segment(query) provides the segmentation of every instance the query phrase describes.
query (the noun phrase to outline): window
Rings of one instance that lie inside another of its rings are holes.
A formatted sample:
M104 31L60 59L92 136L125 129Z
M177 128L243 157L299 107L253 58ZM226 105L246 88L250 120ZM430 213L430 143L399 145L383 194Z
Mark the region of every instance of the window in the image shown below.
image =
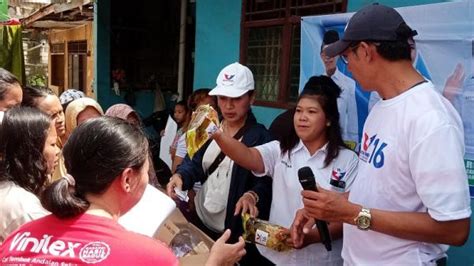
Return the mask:
M51 76L50 81L51 79L51 85L59 87L59 91L62 91L64 88L64 80L65 82L64 75L64 65L65 47L64 43L56 43L58 44L53 44L50 46L51 60Z
M241 62L249 67L253 73L257 90L256 101L257 105L286 108L297 99L299 86L300 50L300 22L302 16L337 13L346 11L347 0L243 0L242 30L240 58Z
M69 42L68 45L68 87L76 89L86 91L86 84L87 54L87 41L76 41L74 42Z

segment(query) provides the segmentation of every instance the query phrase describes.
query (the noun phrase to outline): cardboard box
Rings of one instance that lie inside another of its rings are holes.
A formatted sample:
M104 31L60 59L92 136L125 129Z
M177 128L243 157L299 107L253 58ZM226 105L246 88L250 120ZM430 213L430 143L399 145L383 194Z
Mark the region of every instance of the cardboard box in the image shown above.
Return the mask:
M128 230L152 237L157 230L167 218L176 208L175 202L163 192L148 184L141 199L135 206L117 220L119 223Z
M173 239L180 231L180 225L186 225L187 228L189 228L193 235L198 236L203 242L209 251L214 243L212 239L195 226L187 221L183 214L176 208L170 215L163 223L154 234L154 238L158 239L166 244L171 247L171 243ZM207 260L209 256L209 252L193 255L189 255L185 257L179 258L180 264L184 266L191 265L204 265Z

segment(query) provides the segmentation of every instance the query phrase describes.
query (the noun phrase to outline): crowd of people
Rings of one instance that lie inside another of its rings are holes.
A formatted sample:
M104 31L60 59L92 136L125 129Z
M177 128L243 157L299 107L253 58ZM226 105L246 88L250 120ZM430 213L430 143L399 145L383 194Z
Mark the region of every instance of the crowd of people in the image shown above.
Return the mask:
M459 115L448 100L435 90L432 83L419 74L412 64L413 37L417 34L393 8L375 4L363 8L352 16L342 38L330 30L324 38L320 53L327 72L310 78L302 89L295 106L276 119L269 131L259 123L252 112L256 89L251 69L239 63L229 64L218 73L214 89L197 89L187 100L175 104L173 118L179 127L169 149L172 160L169 179L161 176L163 165L155 163L157 159L138 113L129 105L117 104L104 111L98 102L76 90L67 90L58 96L50 88L24 86L9 72L0 68L0 257L3 264L133 264L178 265L178 258L160 241L125 230L116 220L139 202L148 184L162 188L177 204L188 220L214 240L206 265L390 265L446 265L448 245L464 245L469 234L471 210L467 179L463 161L464 149L463 126ZM290 237L285 244L293 248L289 252L280 252L243 240L242 217L245 213L284 227ZM355 82L337 70L335 63L338 57L342 58L356 81L378 98L364 124L362 140L357 137L359 129L347 126L353 112L347 101L354 94ZM186 135L193 111L205 103L219 111L220 127L208 129L209 139L193 156L189 156L186 144ZM304 190L299 179L299 170L305 167L312 169L317 185L317 190ZM319 235L321 221L328 225L328 236ZM332 241L332 251L321 242L329 236ZM357 143L349 148L344 140Z

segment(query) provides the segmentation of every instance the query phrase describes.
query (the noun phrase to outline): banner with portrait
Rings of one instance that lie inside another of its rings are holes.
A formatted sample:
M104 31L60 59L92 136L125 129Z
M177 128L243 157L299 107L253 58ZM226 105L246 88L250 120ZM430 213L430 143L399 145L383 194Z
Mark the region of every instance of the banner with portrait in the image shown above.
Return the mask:
M413 64L422 75L433 82L438 91L451 101L463 120L466 152L465 157L465 163L471 187L471 196L474 195L474 40L474 1L465 0L461 1L396 8L410 27L418 32L412 54ZM302 88L308 79L314 75L320 75L325 73L325 67L322 60L321 47L324 33L329 30L336 30L342 36L346 24L353 13L303 17L301 27L301 47L300 88ZM341 125L345 131L357 136L350 139L344 139L357 150L364 122L372 105L379 99L378 94L368 91L364 91L356 81L355 88L342 88L351 90L349 102L348 114L346 125ZM337 69L348 78L352 78L343 61L339 58L337 62ZM341 119L345 114L341 113Z

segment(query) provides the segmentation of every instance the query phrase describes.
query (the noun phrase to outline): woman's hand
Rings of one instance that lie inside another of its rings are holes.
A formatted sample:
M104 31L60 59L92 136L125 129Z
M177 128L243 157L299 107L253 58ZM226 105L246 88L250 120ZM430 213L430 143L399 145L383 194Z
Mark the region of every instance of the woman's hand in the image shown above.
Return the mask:
M167 185L167 195L176 200L178 197L175 192L174 189L177 188L182 191L182 187L183 183L180 175L179 174L176 174L172 175Z
M242 237L239 237L239 241L234 244L226 244L226 241L230 238L231 232L228 228L221 237L216 241L211 249L209 257L205 265L208 266L229 266L233 265L239 261L246 253L245 247L245 243Z
M297 212L290 230L291 238L291 245L295 248L302 248L314 241L311 241L309 234L310 234L315 223L314 219L310 217L305 209L301 209L297 211Z
M251 217L257 217L258 215L258 208L256 207L257 201L257 200L253 194L254 193L246 192L240 198L236 205L234 216L238 215L242 213L249 213Z

